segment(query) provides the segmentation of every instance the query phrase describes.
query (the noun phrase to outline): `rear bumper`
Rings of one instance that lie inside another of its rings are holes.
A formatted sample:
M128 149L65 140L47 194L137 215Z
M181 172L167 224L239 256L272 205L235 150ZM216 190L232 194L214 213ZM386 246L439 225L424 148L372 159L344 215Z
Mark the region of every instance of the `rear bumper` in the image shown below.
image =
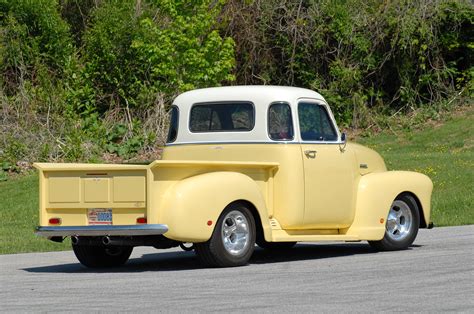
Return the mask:
M50 226L42 227L40 226L36 228L35 234L45 237L68 236L128 236L151 235L160 235L166 233L168 230L168 226L163 224L147 224L145 225L121 225L117 226L107 225L81 226Z

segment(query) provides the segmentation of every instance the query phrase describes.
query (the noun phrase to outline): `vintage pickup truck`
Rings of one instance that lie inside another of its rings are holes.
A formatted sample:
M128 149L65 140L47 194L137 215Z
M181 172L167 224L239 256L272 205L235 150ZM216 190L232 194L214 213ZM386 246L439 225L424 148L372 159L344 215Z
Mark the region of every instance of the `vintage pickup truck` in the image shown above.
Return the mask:
M420 229L432 226L430 219L431 180L423 174L403 171L387 171L383 159L371 149L346 141L345 134L339 131L328 104L320 94L307 89L271 86L237 86L201 89L183 93L172 104L169 134L161 159L148 165L116 164L68 164L36 163L40 180L40 221L36 233L58 242L70 235L73 249L79 261L87 267L117 266L126 263L134 246L151 246L165 248L181 245L185 249L194 249L201 261L208 266L237 266L246 264L254 251L255 244L267 249L291 248L296 242L333 241L366 241L378 250L398 250L410 247Z

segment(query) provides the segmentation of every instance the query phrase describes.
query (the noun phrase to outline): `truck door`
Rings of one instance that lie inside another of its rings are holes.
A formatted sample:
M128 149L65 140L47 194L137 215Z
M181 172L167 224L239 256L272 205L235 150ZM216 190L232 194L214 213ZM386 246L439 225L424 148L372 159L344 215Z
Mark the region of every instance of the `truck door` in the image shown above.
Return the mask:
M298 102L298 113L301 142L301 152L304 166L305 194L304 226L308 229L327 229L346 228L352 223L354 216L355 173L354 169L355 159L354 153L348 149L342 149L334 122L331 118L327 106L321 102L308 100Z

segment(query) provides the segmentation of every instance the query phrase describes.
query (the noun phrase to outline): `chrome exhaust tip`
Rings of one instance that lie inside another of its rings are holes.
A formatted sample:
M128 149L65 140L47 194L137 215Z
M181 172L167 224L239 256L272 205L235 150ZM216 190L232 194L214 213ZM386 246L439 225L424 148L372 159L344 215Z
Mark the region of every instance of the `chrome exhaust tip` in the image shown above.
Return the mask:
M109 236L104 236L102 239L102 243L105 245L109 245L111 242L111 240Z

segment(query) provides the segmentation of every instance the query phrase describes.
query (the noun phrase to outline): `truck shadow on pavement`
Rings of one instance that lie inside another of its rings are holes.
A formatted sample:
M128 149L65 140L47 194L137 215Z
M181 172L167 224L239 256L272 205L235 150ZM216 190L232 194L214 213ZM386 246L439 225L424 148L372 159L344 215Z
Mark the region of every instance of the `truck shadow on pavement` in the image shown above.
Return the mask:
M39 267L23 268L24 271L35 273L128 273L154 271L176 271L206 269L200 263L194 252L176 251L170 252L156 251L158 253L144 254L140 257L132 257L124 266L111 268L99 269L89 269L78 263L63 264ZM309 260L317 260L331 258L342 258L346 256L369 254L378 254L378 252L371 248L368 244L362 243L354 244L297 244L293 249L275 250L264 250L256 247L254 253L247 266L263 264L267 264ZM413 245L407 250L411 250L414 247L420 247L420 245Z

